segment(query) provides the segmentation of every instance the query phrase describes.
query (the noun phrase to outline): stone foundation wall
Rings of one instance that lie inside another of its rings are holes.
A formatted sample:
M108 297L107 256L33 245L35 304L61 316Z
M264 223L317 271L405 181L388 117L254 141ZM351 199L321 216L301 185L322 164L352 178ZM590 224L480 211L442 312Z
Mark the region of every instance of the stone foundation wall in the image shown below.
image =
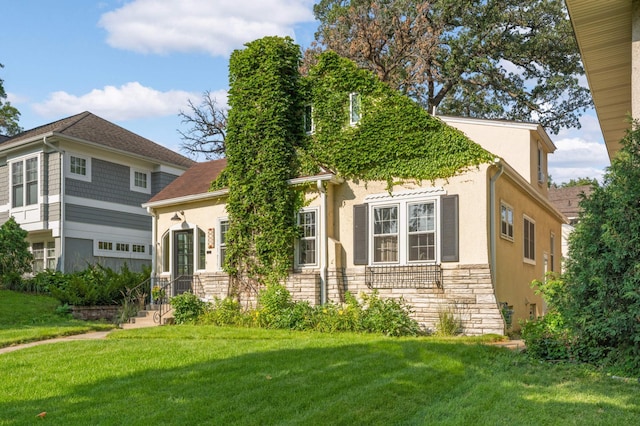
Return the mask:
M412 317L418 321L423 328L434 331L437 325L439 311L450 310L462 320L464 335L504 334L504 322L496 299L491 280L489 265L456 265L442 264L443 283L440 287L424 289L411 288L395 289L378 289L381 298L403 298L412 310ZM365 283L365 267L343 269L329 269L327 279L327 300L336 303L343 303L346 291L356 296L362 293L371 294L372 290ZM308 301L313 305L320 304L321 288L319 271L297 271L289 276L285 284L295 301ZM205 299L223 298L228 296L229 284L229 277L222 273L199 276L205 291ZM241 295L242 304L247 308L256 307L257 294L254 289L246 288Z
M119 310L121 306L71 306L71 310L72 316L76 319L91 321L101 320L101 319L109 321L115 321Z
M449 309L462 320L464 334L468 335L497 334L504 334L504 322L495 297L491 280L489 265L452 265L442 264L443 281L441 287L425 289L406 288L400 289L378 289L381 298L403 298L413 311L412 315L425 329L434 331L438 321L438 315L440 311ZM372 290L365 284L365 267L330 271L328 279L328 299L335 302L344 300L344 294L347 290L352 294L357 296L362 293L371 294Z

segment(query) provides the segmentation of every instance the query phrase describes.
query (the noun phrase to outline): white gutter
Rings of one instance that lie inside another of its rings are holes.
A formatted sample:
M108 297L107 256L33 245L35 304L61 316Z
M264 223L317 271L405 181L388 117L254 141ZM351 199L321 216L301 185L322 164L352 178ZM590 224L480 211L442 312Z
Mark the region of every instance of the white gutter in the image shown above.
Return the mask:
M60 246L60 271L65 273L65 237L64 233L65 213L65 180L64 171L65 169L64 164L65 152L47 141L47 134L43 138L43 144L52 149L60 154L60 219L59 224Z
M147 213L152 216L152 264L151 277L157 276L157 249L158 245L157 232L157 220L158 218L151 207L147 207Z
M322 213L321 212L320 235L320 277L321 283L320 294L321 304L323 305L327 303L327 263L328 255L327 232L327 201L326 190L323 184L323 179L317 179L317 188L320 194Z
M489 225L490 241L490 271L492 280L492 284L495 290L496 281L496 252L496 214L495 191L495 183L505 170L500 158L494 159L494 164L499 170L490 178L490 204L489 208L490 214L489 213L490 221Z

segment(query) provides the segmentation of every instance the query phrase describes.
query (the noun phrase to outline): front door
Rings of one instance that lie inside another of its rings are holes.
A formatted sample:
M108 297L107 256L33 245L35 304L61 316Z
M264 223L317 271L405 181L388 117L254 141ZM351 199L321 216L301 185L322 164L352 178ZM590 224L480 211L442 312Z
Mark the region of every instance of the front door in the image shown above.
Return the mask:
M194 269L194 238L193 229L174 232L174 240L173 277L175 281L174 294L180 294L191 289L191 281Z

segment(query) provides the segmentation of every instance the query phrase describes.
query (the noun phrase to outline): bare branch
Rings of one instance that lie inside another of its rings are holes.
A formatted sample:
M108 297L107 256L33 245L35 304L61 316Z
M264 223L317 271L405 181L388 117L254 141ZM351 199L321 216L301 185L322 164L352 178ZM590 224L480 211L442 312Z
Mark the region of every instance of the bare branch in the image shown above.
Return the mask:
M189 111L180 111L179 115L181 122L190 127L185 132L178 130L182 138L182 142L180 146L183 151L196 156L203 155L208 159L212 159L224 157L225 151L225 141L227 122L227 110L219 106L216 100L212 95L210 91L205 91L202 96L202 102L197 106L189 99Z

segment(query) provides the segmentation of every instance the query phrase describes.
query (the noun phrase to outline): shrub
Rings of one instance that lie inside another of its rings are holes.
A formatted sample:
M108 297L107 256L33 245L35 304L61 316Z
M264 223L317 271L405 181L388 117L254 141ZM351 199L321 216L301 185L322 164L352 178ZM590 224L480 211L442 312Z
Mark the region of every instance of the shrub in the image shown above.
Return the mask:
M436 334L440 336L454 336L462 333L463 325L459 315L456 313L454 308L448 306L445 308L443 308L438 311L438 321L436 325Z
M381 300L376 290L369 296L363 294L364 309L363 310L361 323L363 331L378 333L382 333L389 336L415 336L420 334L420 328L418 323L410 317L411 310L402 298Z
M249 316L243 312L240 304L238 301L231 298L225 298L223 299L215 298L213 304L207 306L204 313L198 317L197 322L200 324L224 326L237 326L248 325L251 321Z
M270 284L260 292L258 302L258 308L256 314L257 322L259 326L267 328L276 328L283 329L292 328L292 312L294 303L288 290L280 284Z
M522 328L521 333L526 345L526 352L531 356L538 359L549 360L568 360L573 358L573 351L575 340L570 331L566 326L561 315L557 312L552 311L541 317L534 320L529 320L521 323Z
M173 309L173 314L176 324L195 323L200 316L204 314L206 307L206 303L190 292L185 292L170 299L170 302Z
M362 326L361 322L362 314L362 308L354 296L347 292L345 296L346 302L340 305L330 303L316 307L314 314L314 327L317 331L326 332L351 331L362 331Z

